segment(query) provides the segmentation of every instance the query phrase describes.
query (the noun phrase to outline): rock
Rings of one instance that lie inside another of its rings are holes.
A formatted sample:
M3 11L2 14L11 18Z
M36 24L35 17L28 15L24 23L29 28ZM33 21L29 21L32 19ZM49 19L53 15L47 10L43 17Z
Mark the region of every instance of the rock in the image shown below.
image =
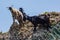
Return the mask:
M48 14L49 13L51 17L50 16L51 25L53 22L53 25L55 21L56 24L52 27L53 28L49 30L52 32L47 31L45 28L40 25L37 26L37 31L35 32L33 32L33 26L34 26L30 21L26 20L26 23L25 21L23 27L20 26L17 22L13 23L12 24L8 32L2 35L1 33L0 36L0 40L4 40L2 39L7 40L60 40L60 22L59 24L60 18L60 14L56 12L45 12ZM41 14L44 15L46 14ZM53 14L52 15L52 13L53 13ZM39 16L40 16L40 15L39 14Z

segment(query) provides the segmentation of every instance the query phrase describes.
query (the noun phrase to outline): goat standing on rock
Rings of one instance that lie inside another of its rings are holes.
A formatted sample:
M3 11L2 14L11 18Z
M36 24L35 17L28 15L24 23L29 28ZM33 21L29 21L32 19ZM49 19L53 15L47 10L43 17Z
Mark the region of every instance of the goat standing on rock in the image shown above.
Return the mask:
M32 23L34 26L34 31L36 31L36 26L37 28L38 24L42 24L43 28L44 26L49 32L49 28L51 28L50 24L49 20L50 22L49 18L49 15L45 15L42 19L41 17L43 16L40 17L36 16L31 16L25 15L27 14L23 12L23 8L18 9L23 13L23 19L25 20L29 20L31 23L32 21ZM46 23L46 27L45 25Z
M21 12L18 10L12 7L8 7L12 14L13 19L13 23L14 23L16 18L17 22L18 20L20 27L23 23L23 16L22 12Z
M36 31L36 26L37 28L38 24L40 24L44 27L49 31L49 28L51 28L49 24L49 22L47 22L47 20L40 18L37 16L31 16L33 17L27 16L27 20L31 21L33 23L34 27L34 31ZM46 24L46 25L45 26L45 24Z

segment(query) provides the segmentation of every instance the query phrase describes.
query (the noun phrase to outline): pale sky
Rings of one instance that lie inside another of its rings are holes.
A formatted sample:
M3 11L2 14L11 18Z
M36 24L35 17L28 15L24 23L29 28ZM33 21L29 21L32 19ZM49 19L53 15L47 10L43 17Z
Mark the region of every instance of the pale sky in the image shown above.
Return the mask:
M12 5L14 5L12 6L18 9L21 7L25 10L25 13L31 16L36 15L37 15L46 11L50 12L53 11L60 12L60 0L0 0L0 31L5 32L7 32L9 29L12 23L12 17L10 11L5 7L8 7Z

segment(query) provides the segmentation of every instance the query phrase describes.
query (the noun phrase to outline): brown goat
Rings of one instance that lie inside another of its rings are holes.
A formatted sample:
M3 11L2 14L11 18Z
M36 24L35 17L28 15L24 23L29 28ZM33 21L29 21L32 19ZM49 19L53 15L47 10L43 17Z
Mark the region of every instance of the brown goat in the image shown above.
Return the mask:
M23 21L23 16L22 12L21 12L18 10L12 7L8 7L10 11L12 14L13 20L13 24L15 22L15 18L19 23L19 25L22 25Z

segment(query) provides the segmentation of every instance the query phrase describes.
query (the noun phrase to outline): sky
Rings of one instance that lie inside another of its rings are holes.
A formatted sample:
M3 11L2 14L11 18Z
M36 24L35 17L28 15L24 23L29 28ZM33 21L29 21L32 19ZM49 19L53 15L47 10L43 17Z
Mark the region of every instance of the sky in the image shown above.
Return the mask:
M0 0L0 31L5 32L9 31L10 27L11 27L12 23L13 22L11 13L8 9L7 7L14 5L12 6L18 9L21 7L23 8L25 13L30 16L38 15L46 11L49 12L53 11L60 12L60 0Z

